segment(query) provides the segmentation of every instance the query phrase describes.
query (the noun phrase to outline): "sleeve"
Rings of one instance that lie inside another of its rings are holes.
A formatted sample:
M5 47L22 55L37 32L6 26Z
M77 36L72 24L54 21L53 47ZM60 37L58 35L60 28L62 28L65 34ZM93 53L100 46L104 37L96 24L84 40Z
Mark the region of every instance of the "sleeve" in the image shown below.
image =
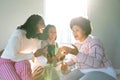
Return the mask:
M10 38L7 45L5 49L5 53L9 54L6 56L10 56L9 57L11 60L16 62L24 60L28 60L32 58L33 56L32 52L28 54L20 53L19 53L21 46L22 39L22 35L19 33L14 33Z
M95 68L99 67L102 61L102 59L104 55L104 50L101 42L93 42L89 48L89 53L88 54L81 52L79 52L78 56L79 62L89 66Z
M66 64L70 66L70 65L74 64L74 62L71 58L69 61L65 62Z
M77 60L75 55L71 55L67 57L70 57L70 59L66 61L67 65L69 65L69 66L74 64Z

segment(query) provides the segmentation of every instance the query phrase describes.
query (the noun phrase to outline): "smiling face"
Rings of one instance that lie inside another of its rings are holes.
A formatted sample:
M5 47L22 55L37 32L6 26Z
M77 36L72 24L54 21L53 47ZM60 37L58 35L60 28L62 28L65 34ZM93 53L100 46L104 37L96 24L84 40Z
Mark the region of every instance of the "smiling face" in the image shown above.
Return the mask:
M73 34L75 39L81 42L85 40L87 36L85 35L85 31L81 28L79 27L81 26L74 25L72 28Z
M49 28L48 32L48 36L49 40L55 41L56 39L57 34L56 33L56 28L54 27L50 27L52 28Z
M44 21L39 21L37 25L36 24L37 30L38 35L39 33L43 33L43 31L45 27L44 23L42 22Z

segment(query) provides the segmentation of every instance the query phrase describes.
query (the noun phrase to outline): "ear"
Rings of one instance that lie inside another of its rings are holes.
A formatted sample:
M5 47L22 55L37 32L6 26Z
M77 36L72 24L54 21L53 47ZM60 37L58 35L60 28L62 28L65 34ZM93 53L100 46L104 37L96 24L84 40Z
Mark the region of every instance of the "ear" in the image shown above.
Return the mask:
M83 30L82 33L83 31L83 35L86 35L86 31Z

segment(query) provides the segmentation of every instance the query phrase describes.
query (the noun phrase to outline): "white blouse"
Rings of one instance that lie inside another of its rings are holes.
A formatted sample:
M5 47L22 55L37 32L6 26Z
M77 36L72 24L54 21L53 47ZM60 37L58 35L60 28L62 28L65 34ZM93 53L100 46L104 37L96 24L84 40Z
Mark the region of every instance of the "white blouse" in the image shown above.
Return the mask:
M7 46L6 46L4 51L1 56L1 58L8 59L9 59L16 62L24 60L28 60L32 58L34 56L33 53L38 49L41 47L41 40L36 39L32 39L31 37L31 39L27 39L26 36L26 31L19 29L17 29L11 36L9 40L8 41Z

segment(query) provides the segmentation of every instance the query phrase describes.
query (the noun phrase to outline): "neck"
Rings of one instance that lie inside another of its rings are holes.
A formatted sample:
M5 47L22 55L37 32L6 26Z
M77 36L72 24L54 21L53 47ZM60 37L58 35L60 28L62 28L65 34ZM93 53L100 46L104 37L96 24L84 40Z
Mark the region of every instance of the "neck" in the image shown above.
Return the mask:
M51 44L55 44L55 40L51 39L48 39L49 43Z
M84 38L79 39L80 42L82 42L88 37L86 36L82 37Z

